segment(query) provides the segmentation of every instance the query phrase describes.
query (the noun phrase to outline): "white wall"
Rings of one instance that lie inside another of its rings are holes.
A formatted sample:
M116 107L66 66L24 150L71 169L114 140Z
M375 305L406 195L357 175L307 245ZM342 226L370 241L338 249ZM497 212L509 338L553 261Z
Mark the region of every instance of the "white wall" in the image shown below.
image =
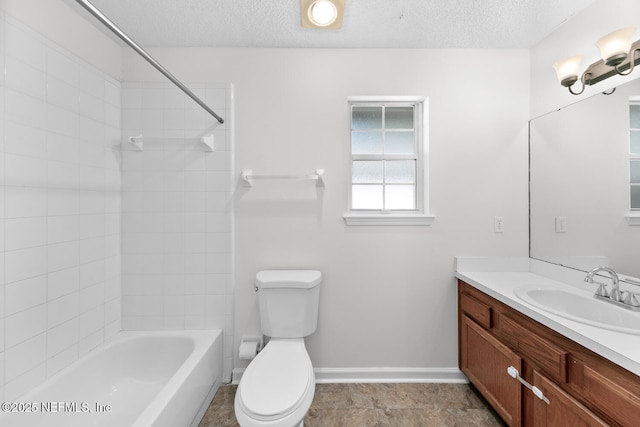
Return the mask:
M568 90L560 85L552 66L557 61L573 55L583 54L584 58L582 64L582 72L586 69L588 65L601 59L600 55L595 43L601 37L611 32L621 28L633 26L640 27L640 3L636 0L597 0L582 12L566 22L553 33L531 49L531 118L535 117L631 80L640 77L640 73L636 70L633 74L627 77L613 77L588 88L580 96L571 95ZM640 38L639 30L633 40ZM575 90L579 90L581 84L577 83Z
M529 56L526 50L417 50L227 49L154 49L151 53L180 78L187 81L217 81L234 83L236 107L236 171L249 168L262 173L309 174L316 168L326 168L326 189L318 194L310 183L258 183L252 189L236 188L236 259L235 304L236 354L240 335L260 330L253 282L256 271L269 268L319 268L324 274L318 331L306 341L316 369L399 368L413 375L429 376L429 370L457 367L456 302L452 260L455 255L527 255L527 121L529 117ZM347 202L349 135L347 97L351 95L423 95L429 97L430 122L429 126L431 207L437 218L431 227L346 227L342 218ZM127 80L159 80L153 70L133 54L125 52L124 75ZM505 234L493 234L493 216L505 216ZM236 359L235 367L247 366Z
M10 401L41 382L84 354L120 329L120 185L119 150L113 147L120 137L120 83L38 32L26 26L12 15L14 2L2 2L0 12L0 163L0 319L0 399ZM75 37L82 38L83 32L79 29Z

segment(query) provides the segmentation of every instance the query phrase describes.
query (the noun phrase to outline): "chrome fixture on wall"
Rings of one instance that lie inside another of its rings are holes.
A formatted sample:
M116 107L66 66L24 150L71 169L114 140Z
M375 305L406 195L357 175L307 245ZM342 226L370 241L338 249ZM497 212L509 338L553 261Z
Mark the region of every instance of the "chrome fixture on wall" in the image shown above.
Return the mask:
M556 71L558 79L563 86L567 87L570 92L575 95L581 94L587 85L593 85L614 75L629 75L640 61L640 40L632 42L632 38L636 31L636 27L628 27L609 33L597 41L596 45L600 50L602 59L590 65L580 78L583 87L576 93L571 86L578 81L580 66L584 55L576 55L557 62L552 66Z

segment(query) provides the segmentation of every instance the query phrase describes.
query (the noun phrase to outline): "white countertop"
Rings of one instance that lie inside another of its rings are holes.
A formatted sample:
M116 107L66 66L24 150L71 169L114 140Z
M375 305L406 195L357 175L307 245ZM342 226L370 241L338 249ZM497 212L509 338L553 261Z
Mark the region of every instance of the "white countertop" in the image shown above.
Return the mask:
M635 335L603 329L574 321L546 312L531 305L516 296L514 290L523 285L533 285L576 288L575 283L568 283L530 271L529 265L521 259L515 259L516 263L509 263L503 271L483 271L488 270L499 270L494 259L490 262L491 267L486 268L476 262L480 259L475 257L472 262L468 263L464 261L463 257L456 257L456 271L455 276L501 302L515 309L531 318L617 364L635 374L640 376L640 335ZM582 290L592 292L585 283ZM482 271L466 271L476 268Z

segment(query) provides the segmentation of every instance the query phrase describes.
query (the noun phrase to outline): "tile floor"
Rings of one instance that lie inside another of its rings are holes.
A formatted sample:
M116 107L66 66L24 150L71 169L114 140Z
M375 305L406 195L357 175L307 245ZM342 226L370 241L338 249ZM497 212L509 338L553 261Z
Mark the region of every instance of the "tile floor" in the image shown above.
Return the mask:
M318 384L311 408L304 421L305 427L321 426L326 427L355 427L414 426L418 427L465 426L480 426L484 427L505 426L500 420L483 402L467 384L359 384ZM199 427L217 427L238 426L234 413L233 405L236 387L232 385L223 385L219 389L204 417Z

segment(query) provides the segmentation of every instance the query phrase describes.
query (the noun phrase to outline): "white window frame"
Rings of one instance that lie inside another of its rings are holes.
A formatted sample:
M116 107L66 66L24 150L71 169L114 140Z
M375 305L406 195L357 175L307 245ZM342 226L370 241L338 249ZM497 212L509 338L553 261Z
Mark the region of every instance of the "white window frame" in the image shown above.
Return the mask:
M418 225L427 226L432 224L436 217L429 212L428 157L428 98L419 96L352 96L348 98L349 124L349 160L348 205L347 211L343 216L347 225ZM352 203L352 190L353 182L352 165L354 160L360 156L352 154L351 141L351 129L352 107L356 105L368 105L413 105L416 110L416 121L414 125L416 134L416 210L394 210L390 211L376 210L357 210L351 209Z
M630 225L640 225L640 209L631 207L631 188L639 185L631 182L630 167L632 162L640 161L640 154L631 152L631 143L629 140L629 188L629 212L625 216L627 220ZM636 106L640 105L640 97L634 97L636 96L630 98L629 102L629 106ZM634 128L630 128L629 138L631 138L631 132L640 130L635 128Z

